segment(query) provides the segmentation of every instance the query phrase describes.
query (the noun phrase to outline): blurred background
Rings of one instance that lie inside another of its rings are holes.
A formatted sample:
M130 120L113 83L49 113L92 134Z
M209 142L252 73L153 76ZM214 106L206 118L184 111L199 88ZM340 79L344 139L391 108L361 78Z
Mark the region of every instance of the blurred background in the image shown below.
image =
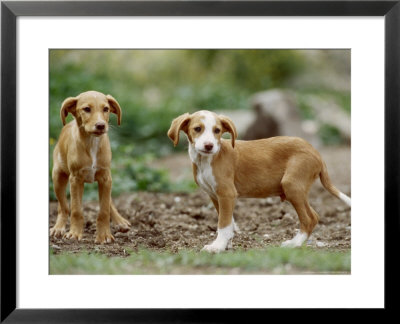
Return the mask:
M96 90L113 96L120 104L123 112L121 126L117 126L115 116L111 117L110 139L112 147L113 196L136 191L179 192L189 192L197 189L192 177L190 162L186 152L187 146L185 137L175 149L166 134L173 119L182 113L205 109L223 113L232 118L239 132L239 139L253 139L279 135L292 135L304 137L319 149L333 150L337 147L349 147L351 142L350 123L351 102L350 89L350 50L50 50L50 170L50 200L55 200L51 179L52 153L62 127L59 111L64 99L88 90ZM97 199L97 184L85 184L84 200ZM66 121L73 120L70 115Z

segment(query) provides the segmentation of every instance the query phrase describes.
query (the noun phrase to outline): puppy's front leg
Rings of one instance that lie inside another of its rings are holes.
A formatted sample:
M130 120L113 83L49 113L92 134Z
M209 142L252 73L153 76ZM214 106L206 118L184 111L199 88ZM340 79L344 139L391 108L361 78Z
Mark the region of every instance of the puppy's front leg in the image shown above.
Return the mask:
M114 238L111 233L110 226L110 219L111 197L111 193L112 181L111 174L109 169L101 169L96 174L96 179L98 182L99 193L100 209L99 214L97 220L97 232L96 236L95 243L110 243L114 241Z
M232 239L234 235L233 212L235 201L235 196L228 196L218 197L219 214L218 221L218 231L217 238L210 244L205 246L202 250L210 252L217 253L221 252L225 250Z
M68 202L66 194L66 189L68 182L69 177L66 173L61 172L55 167L53 168L52 177L54 186L54 190L58 201L58 213L56 222L54 226L50 230L50 236L58 237L62 237L65 233L69 215L69 211Z
M113 202L111 200L110 212L110 216L111 220L114 224L117 230L118 231L123 233L128 232L131 225L129 221L121 216L115 206Z
M70 178L71 203L71 221L70 228L69 232L64 235L64 238L71 239L81 240L82 239L84 224L84 220L82 210L82 199L84 186L84 182L83 178L78 175L71 175Z
M218 215L219 215L219 204L217 199L212 196L210 196L210 198L215 208Z

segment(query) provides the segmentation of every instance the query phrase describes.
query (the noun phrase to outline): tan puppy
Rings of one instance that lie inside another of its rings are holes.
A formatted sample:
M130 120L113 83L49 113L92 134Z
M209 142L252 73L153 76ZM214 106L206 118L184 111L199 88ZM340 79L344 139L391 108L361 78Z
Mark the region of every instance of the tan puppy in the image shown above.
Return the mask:
M173 119L168 135L176 147L179 141L179 135L180 129L186 133L189 143L189 155L192 162L194 178L196 182L210 197L218 213L218 234L215 241L202 249L211 252L220 252L231 246L231 240L238 229L233 220L233 213L236 197L248 197L259 198L271 196L280 196L282 201L286 199L291 202L297 213L300 221L300 232L291 240L283 242L281 246L294 247L301 246L311 233L318 222L319 216L308 203L308 192L315 179L319 177L324 187L332 194L342 200L350 206L351 200L332 185L325 165L319 153L307 142L301 138L281 136L251 141L236 141L237 135L236 129L230 118L207 111L199 111L191 115L187 113ZM229 132L232 140L225 140L220 137L225 132Z
M68 98L63 102L60 113L63 124L63 128L53 153L53 164L52 177L56 196L58 200L58 214L56 224L50 231L50 235L56 237L64 236L64 238L81 240L84 228L84 218L82 212L82 197L85 182L90 183L97 181L99 190L100 209L97 220L96 243L109 243L115 240L110 230L110 216L119 231L125 232L129 230L130 223L120 215L111 200L111 191L112 181L110 169L111 161L111 152L109 140L107 133L110 113L117 114L118 126L121 121L121 109L118 103L112 96L93 91L88 91L77 96ZM66 234L66 226L69 214L69 209L66 194L66 187L70 180L71 206L71 215L70 230ZM69 112L74 116L74 120L65 125L65 120Z

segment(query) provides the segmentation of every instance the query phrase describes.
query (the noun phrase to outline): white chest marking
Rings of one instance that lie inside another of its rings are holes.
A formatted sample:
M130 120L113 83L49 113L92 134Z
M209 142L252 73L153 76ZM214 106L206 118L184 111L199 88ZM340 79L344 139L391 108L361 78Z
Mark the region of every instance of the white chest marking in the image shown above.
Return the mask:
M92 160L92 164L90 168L88 168L85 178L85 181L90 183L94 182L95 176L97 169L97 155L99 146L99 142L100 138L96 137L90 139L90 153Z
M92 169L96 169L97 165L97 155L99 144L99 138L97 137L91 139L91 147L90 152L92 160Z
M189 155L193 163L195 163L197 167L196 179L200 187L208 194L217 200L216 189L217 185L214 177L211 164L213 156L202 156L195 151L193 147L189 143Z

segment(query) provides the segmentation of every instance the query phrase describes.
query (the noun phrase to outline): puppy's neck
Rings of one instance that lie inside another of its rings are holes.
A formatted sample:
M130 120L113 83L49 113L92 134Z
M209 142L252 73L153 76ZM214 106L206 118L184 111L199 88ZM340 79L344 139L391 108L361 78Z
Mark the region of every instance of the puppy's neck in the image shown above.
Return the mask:
M189 146L188 150L191 161L195 164L200 167L203 163L211 164L211 163L213 159L214 155L204 156L197 152L196 151L191 143L189 141Z
M73 124L74 122L72 133L73 139L77 142L84 143L85 148L92 156L94 151L97 152L99 145L99 144L102 140L104 136L107 136L107 134L104 134L100 136L96 136L92 134L88 134L85 130L83 126L80 127L76 121L76 120L72 121Z

